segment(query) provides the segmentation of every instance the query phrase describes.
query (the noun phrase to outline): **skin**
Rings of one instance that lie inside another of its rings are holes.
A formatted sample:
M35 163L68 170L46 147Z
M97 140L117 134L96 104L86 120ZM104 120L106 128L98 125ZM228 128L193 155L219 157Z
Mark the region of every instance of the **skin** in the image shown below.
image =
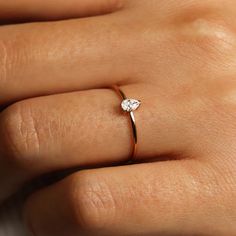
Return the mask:
M75 167L83 169L48 187L41 189L30 196L25 205L24 214L26 223L35 236L114 235L143 235L147 236L166 235L202 235L233 236L236 232L236 82L236 3L232 0L193 0L159 1L155 0L97 1L39 1L21 0L17 2L0 0L1 21L26 21L26 23L0 26L0 105L4 108L0 114L0 202L4 200L21 188L23 184L43 174ZM143 103L135 113L138 129L139 145L135 165L121 165L128 159L132 150L128 117L120 111L120 97L109 87L117 83L128 97L140 99Z

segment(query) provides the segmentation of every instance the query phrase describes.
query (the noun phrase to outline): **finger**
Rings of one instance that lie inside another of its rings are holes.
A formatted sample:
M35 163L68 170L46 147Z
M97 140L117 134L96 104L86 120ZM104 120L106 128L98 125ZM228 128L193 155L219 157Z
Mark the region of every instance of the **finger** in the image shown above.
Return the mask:
M59 183L35 193L27 202L25 213L28 222L36 235L56 235L60 236L85 235L203 235L222 235L226 232L230 235L234 234L236 228L230 212L226 209L233 209L235 201L232 195L223 189L222 180L217 179L213 171L202 164L195 161L188 160L186 161L178 161L157 163L84 171L73 175Z
M118 25L115 21L114 17L110 15L106 16L59 22L49 23L24 24L16 26L7 26L0 28L0 104L11 102L25 98L71 91L108 86L114 83L122 82L127 78L130 71L124 58L128 55L128 44L121 48L119 46L122 40L122 33L118 35Z
M24 20L53 20L70 18L77 17L91 16L103 14L112 12L117 10L121 8L123 4L123 0L70 0L66 1L60 0L50 0L46 1L36 0L20 0L16 1L12 0L8 1L0 0L0 20L7 20L11 21Z
M5 193L9 195L19 187L19 182L23 182L37 175L71 167L111 164L115 164L129 160L133 147L132 132L128 115L122 112L120 106L121 101L119 96L111 89L101 89L73 93L63 94L31 99L17 103L4 111L0 117L0 151L1 161L0 172L2 176L0 183L3 194L5 186ZM152 92L148 87L142 85L122 86L126 94L132 97L138 94L138 99L141 99L143 105L135 113L139 138L138 143L137 159L147 159L167 154L176 155L184 152L184 145L187 138L184 124L176 125L178 119L177 110L178 105L169 106L168 102L156 95L151 96ZM156 100L158 100L158 110L153 104L157 104ZM171 130L167 133L166 134L166 130Z

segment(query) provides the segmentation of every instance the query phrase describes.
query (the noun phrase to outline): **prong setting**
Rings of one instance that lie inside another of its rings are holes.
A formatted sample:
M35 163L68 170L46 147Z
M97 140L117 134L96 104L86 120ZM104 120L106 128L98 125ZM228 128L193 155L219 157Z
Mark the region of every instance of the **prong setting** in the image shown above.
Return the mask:
M124 99L121 104L121 107L123 111L128 112L132 112L136 110L140 107L141 103L141 101L134 99Z

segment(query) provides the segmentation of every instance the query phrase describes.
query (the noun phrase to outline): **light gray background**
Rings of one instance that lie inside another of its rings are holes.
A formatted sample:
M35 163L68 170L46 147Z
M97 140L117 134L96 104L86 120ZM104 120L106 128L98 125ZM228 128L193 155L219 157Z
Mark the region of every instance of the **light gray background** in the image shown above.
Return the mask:
M0 236L32 236L24 226L21 215L23 204L25 200L32 192L36 191L41 188L47 186L56 182L71 174L80 170L80 168L75 168L73 169L61 171L51 174L45 175L45 176L35 180L30 184L25 186L22 190L0 207Z
M30 236L30 235L24 227L22 222L21 215L21 210L24 197L22 196L17 196L10 200L6 203L0 207L0 236Z

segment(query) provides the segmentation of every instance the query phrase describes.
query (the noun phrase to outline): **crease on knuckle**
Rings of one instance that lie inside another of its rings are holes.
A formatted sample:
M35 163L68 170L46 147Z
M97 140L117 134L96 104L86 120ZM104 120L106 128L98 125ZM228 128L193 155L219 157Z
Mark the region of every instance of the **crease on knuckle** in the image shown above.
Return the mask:
M1 116L1 129L2 137L4 137L5 149L6 156L13 160L19 164L23 164L26 162L30 161L31 158L39 153L40 147L40 141L38 133L37 125L36 124L35 119L32 114L31 107L27 105L22 103L17 104L13 105L3 112Z
M4 88L7 80L8 74L9 70L10 72L11 63L9 58L9 54L8 45L4 40L0 40L0 82L1 86L0 87Z
M33 57L32 56L32 49L33 51L32 44L32 39L26 35L22 33L22 34L17 37L18 38L6 39L0 39L0 87L5 89L7 88L6 84L6 82L9 87L9 82L16 84L16 83L20 83L20 81L14 79L16 75L19 77L19 72L24 71L24 67L30 65L32 62Z
M99 180L98 178L88 177L86 174L81 176L79 187L78 187L78 178L72 189L72 202L73 208L75 212L76 221L79 225L82 231L95 231L101 229L105 229L111 225L115 216L116 211L117 207L117 203L112 191L108 184L103 180L105 179Z

